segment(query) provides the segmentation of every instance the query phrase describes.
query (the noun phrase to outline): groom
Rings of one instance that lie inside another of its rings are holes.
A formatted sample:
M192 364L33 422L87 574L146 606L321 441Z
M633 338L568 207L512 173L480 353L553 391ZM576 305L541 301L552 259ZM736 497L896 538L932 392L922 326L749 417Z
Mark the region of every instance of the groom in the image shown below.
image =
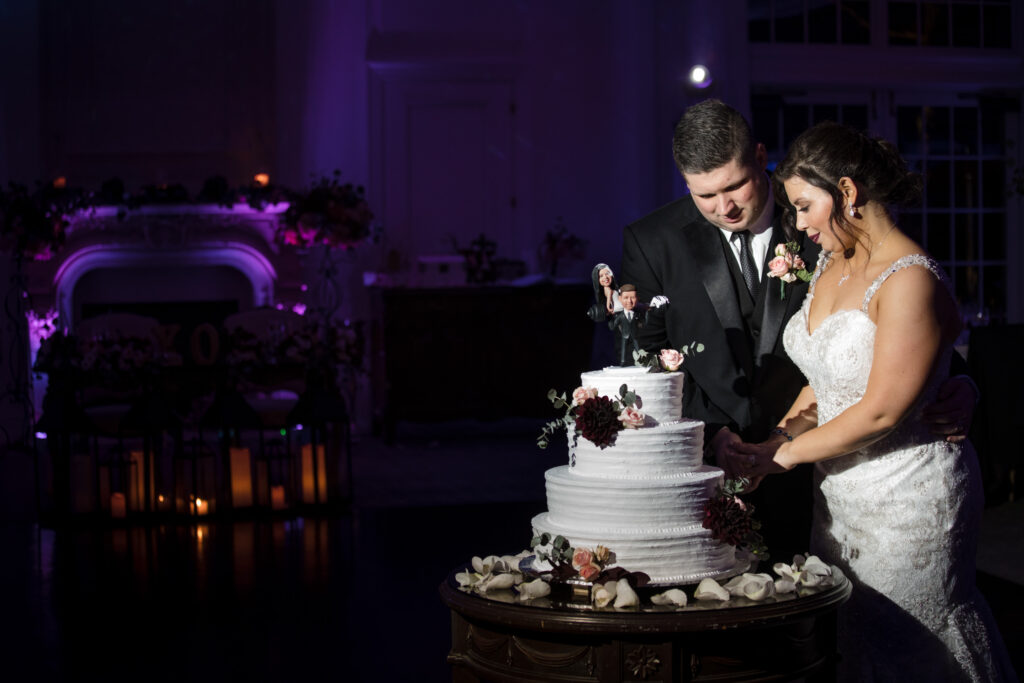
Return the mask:
M778 281L763 276L777 244L796 240L800 256L810 269L817 260L819 248L801 235L785 236L773 200L764 145L755 142L749 125L737 111L717 100L707 100L689 108L675 128L672 153L691 193L625 227L621 281L635 284L642 302L663 293L671 304L652 311L639 339L645 350L656 353L663 348L677 349L692 342L703 343L704 351L685 360L683 416L705 422L705 443L709 462L725 465L734 443L765 441L806 382L782 348L782 332L789 317L801 307L808 285L800 280L786 285L783 299ZM805 467L765 482L751 495L767 546L774 558L788 561L796 552L806 552L810 532L811 468Z
M691 193L625 227L621 281L636 284L640 301L665 294L671 304L651 311L638 340L649 353L699 342L705 351L686 359L682 416L705 422L706 460L727 468L736 443L786 439L772 432L806 382L783 348L782 335L786 322L801 306L809 286L800 280L782 285L764 275L777 245L792 241L809 270L817 263L819 248L801 234L785 235L766 170L765 146L754 141L749 124L737 111L718 100L706 100L688 108L675 128L672 155ZM774 559L784 561L808 550L812 502L812 467L800 466L783 476L767 477L751 495L767 546ZM970 416L973 393L954 395L955 410Z

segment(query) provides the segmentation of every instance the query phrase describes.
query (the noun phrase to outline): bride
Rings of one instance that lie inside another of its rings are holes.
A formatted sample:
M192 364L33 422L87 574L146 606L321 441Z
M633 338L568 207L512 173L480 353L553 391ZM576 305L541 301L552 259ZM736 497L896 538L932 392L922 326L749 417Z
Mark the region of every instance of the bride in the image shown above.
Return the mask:
M776 197L785 198L786 220L823 249L801 311L792 317L784 333L785 349L809 381L775 431L786 440L739 445L730 468L753 479L790 469L801 463L815 463L815 512L810 551L841 568L855 585L849 603L840 611L841 680L962 680L1003 681L1016 679L990 611L975 586L975 551L983 500L977 456L968 442L954 443L932 434L920 414L946 376L961 321L946 279L938 265L896 226L889 207L919 199L920 182L891 145L835 123L822 123L801 134L773 175Z

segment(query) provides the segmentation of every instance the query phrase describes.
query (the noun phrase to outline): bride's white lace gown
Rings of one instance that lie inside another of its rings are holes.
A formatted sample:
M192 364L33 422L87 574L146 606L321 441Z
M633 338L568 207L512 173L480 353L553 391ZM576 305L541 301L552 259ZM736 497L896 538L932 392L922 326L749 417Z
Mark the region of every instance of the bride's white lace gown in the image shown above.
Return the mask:
M953 445L933 435L919 417L920 406L928 403L948 374L951 347L944 351L916 410L889 436L865 449L815 464L815 515L810 550L843 569L855 586L850 600L839 613L840 680L877 681L1017 680L990 612L975 586L975 551L983 500L977 458L969 444ZM810 383L817 399L819 424L827 423L863 397L872 365L875 325L867 314L869 301L890 275L903 267L924 267L943 280L939 266L923 255L906 256L893 263L866 291L861 309L836 311L808 333L807 316L818 276L827 268L829 254L824 253L802 308L789 322L784 334L785 349Z

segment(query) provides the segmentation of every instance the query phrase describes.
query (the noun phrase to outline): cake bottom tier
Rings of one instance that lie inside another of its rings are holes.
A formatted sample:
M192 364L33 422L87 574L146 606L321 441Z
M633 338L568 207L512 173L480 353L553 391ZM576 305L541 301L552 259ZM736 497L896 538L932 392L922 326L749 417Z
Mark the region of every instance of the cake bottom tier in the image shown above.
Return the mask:
M649 576L652 584L677 585L696 583L705 578L722 578L738 573L735 548L713 539L710 532L699 525L663 530L601 529L584 530L561 525L551 519L550 513L542 513L532 519L534 535L545 533L562 536L568 539L572 547L594 548L601 544L616 554L616 560L612 567L619 566L630 572L643 572Z

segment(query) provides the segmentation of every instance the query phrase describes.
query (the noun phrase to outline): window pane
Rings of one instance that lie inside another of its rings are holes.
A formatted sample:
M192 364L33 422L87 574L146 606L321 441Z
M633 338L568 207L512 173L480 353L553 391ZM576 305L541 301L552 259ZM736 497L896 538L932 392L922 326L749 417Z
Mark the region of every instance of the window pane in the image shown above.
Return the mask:
M839 121L839 108L835 105L814 105L812 108L812 125L827 120L837 122Z
M934 155L949 154L951 149L950 138L950 112L948 107L925 107L922 111L924 123L924 132L927 154Z
M947 3L933 3L923 3L921 8L922 26L921 44L931 46L949 46L949 7Z
M914 2L889 2L888 7L889 33L889 45L917 45L917 8Z
M861 44L866 45L870 43L870 3L862 0L844 0L840 2L841 10L841 20L842 42L846 44Z
M952 45L960 47L980 47L980 8L977 4L971 5L960 3L954 3L952 7Z
M832 0L816 0L812 5L817 4L817 7L812 6L808 13L808 22L809 42L816 43L837 43L836 20L836 8Z
M782 146L778 130L779 101L777 97L763 96L753 96L751 104L753 121L752 126L755 139L765 145L770 156L781 159L781 153L785 151Z
M959 208L973 208L979 206L978 189L978 162L974 160L957 160L954 164L954 205Z
M954 153L959 154L977 154L978 146L978 133L977 124L978 116L976 108L961 108L953 109L954 135Z
M952 258L951 244L950 215L943 213L929 213L928 218L928 238L926 248L937 261L948 261Z
M748 0L748 37L751 42L770 42L770 0Z
M842 107L841 112L842 122L861 130L867 130L868 126L868 111L866 106L860 105L848 105Z
M983 259L988 260L1002 260L1006 258L1006 218L1004 214L998 213L988 213L983 215Z
M981 124L982 153L986 155L1001 155L1005 153L1004 146L1004 114L1001 108L993 106L983 106L981 110L982 126Z
M1004 322L1006 317L1007 268L1003 266L984 266L984 292L986 307L982 312L984 317L996 322ZM983 318L979 324L987 324L988 320Z
M988 160L981 163L982 181L982 205L986 207L1001 208L1005 205L1007 189L1006 171L1005 160Z
M802 0L777 0L775 4L775 42L804 42L803 28L804 20Z
M804 105L786 105L783 109L783 122L784 126L783 131L784 135L783 146L786 150L797 136L809 127L808 118L808 107Z
M954 237L955 249L954 253L956 261L975 261L979 259L977 218L975 214L956 214L955 219L955 226Z
M976 266L959 266L953 269L954 287L957 299L961 308L961 315L969 315L977 311L978 271Z
M928 162L926 166L925 179L926 202L928 207L948 207L950 203L950 182L949 178L950 168L949 162L941 161L937 162Z
M905 154L917 155L923 153L922 138L922 110L915 107L899 107L897 114L897 146Z
M1012 48L1011 27L1011 8L1007 5L996 6L986 5L983 9L983 26L984 34L983 39L984 47L991 48Z

